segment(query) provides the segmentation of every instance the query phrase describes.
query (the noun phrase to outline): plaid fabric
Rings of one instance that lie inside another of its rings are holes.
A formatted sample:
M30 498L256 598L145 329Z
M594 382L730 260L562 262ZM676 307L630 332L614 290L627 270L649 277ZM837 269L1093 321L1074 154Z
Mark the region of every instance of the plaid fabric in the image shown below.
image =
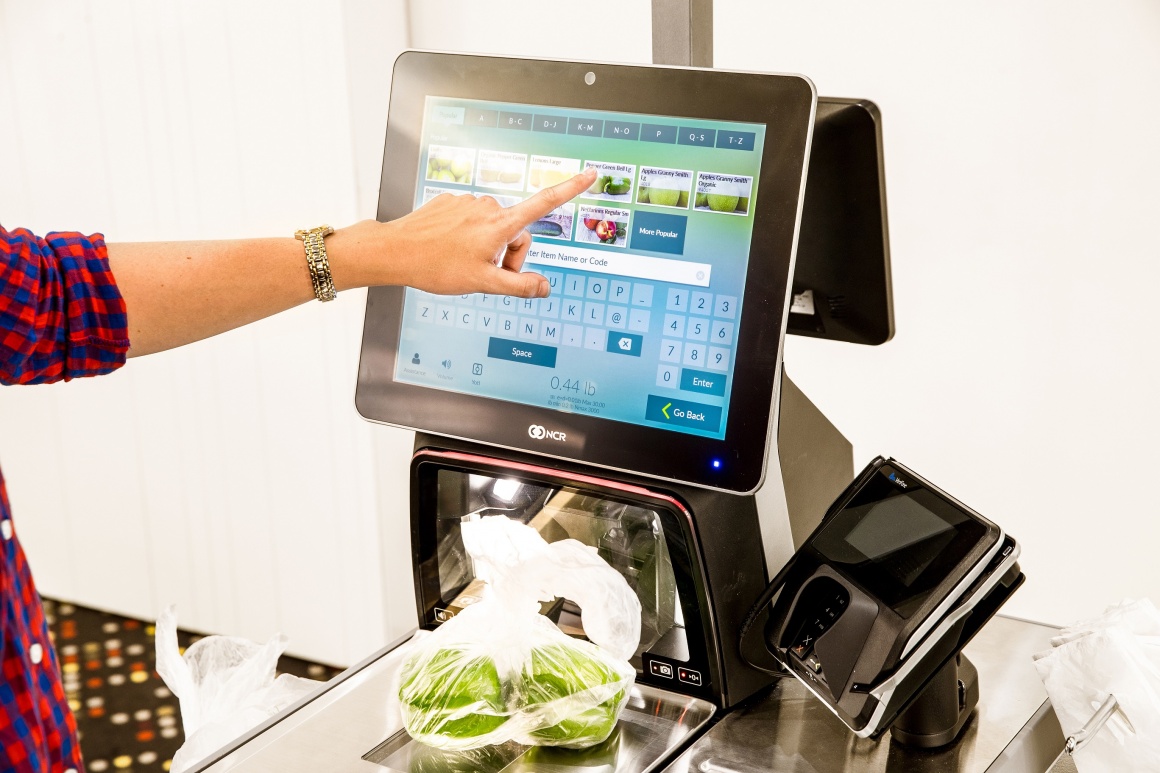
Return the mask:
M76 233L50 233L43 240L21 228L10 232L0 226L0 383L43 383L105 373L123 364L129 347L125 306L109 268L103 235L84 236Z
M108 373L124 363L129 344L125 306L109 268L103 236L53 232L42 240L22 228L11 232L0 226L0 384L41 383ZM0 773L80 773L83 769L74 718L65 698L57 657L50 640L45 617L24 553L13 530L5 482L0 474Z

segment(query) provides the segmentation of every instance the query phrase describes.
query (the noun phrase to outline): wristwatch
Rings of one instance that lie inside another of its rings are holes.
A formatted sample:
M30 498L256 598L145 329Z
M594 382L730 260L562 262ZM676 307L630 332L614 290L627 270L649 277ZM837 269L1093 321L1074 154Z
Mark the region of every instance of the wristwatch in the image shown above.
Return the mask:
M324 237L334 233L334 229L327 224L307 230L300 230L295 232L295 238L304 242L305 253L314 293L318 300L324 302L334 300L337 294L331 275L325 244Z

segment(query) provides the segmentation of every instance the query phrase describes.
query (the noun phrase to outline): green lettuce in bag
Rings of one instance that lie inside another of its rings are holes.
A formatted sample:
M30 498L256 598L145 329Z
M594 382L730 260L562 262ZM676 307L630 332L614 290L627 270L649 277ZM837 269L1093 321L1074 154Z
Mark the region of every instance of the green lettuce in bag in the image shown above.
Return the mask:
M597 555L596 549L572 539L547 544L534 529L503 516L466 520L461 527L465 546L472 557L476 575L489 589L483 601L468 607L416 644L400 673L399 697L404 725L411 736L426 745L449 751L464 751L515 740L518 744L586 748L606 741L615 728L636 676L628 661L640 639L640 601L623 577ZM565 597L581 606L583 627L593 641L571 639L539 612L540 602Z
M507 688L501 680L494 660L485 655L454 647L421 651L405 662L401 674L400 700L404 721L411 736L419 741L447 749L473 748L483 742L494 742L491 735L509 720Z
M623 663L618 664L594 646L582 641L568 641L533 648L521 675L520 688L526 711L536 714L543 726L529 732L527 741L535 745L551 745L572 748L586 748L605 741L615 728L621 710L627 700L632 674L625 674Z

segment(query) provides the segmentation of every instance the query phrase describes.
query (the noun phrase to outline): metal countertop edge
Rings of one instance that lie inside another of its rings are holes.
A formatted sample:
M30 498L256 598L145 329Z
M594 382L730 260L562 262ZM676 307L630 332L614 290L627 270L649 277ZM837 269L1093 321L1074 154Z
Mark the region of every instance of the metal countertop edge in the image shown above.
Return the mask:
M338 686L390 652L401 646L414 637L419 629L417 627L344 671L330 680L321 684L317 689L290 706L284 709L207 757L190 769L188 773L201 773L237 750L278 723L284 720L331 690Z

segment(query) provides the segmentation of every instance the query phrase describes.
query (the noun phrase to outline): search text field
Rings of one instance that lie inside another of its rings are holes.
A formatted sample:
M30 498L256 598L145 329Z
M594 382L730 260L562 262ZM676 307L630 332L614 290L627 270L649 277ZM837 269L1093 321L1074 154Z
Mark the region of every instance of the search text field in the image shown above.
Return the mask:
M710 285L711 264L599 250L535 242L526 256L526 263L555 267L576 269L597 273L705 287Z

